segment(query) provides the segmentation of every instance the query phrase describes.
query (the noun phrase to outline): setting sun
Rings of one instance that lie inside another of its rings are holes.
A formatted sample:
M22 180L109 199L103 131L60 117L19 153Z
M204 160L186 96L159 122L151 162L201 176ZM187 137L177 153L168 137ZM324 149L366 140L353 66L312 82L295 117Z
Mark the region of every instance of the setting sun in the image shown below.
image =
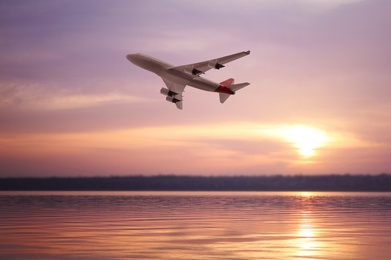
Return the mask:
M297 151L301 156L306 157L313 156L316 149L325 145L329 139L327 135L321 130L306 126L299 125L295 126L290 126L283 129L281 133L282 137L287 141L293 144L297 149Z

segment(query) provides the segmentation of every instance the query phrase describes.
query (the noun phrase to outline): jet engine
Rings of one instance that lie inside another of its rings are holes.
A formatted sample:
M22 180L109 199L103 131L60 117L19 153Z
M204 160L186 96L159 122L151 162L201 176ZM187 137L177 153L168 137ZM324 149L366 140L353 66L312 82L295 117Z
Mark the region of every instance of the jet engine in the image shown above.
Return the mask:
M186 66L184 70L186 74L187 73L195 76L202 74L203 72L194 68L193 66Z
M225 66L219 63L216 62L218 61L212 60L210 62L209 60L208 66L209 68L218 69L225 67Z
M162 88L160 91L160 93L169 97L173 97L174 96L179 94L177 93L172 91L165 88Z
M182 100L177 98L178 93L172 91L166 88L162 88L160 91L160 93L166 96L166 100L172 103L176 103L182 101Z
M176 103L181 101L181 100L176 98L173 96L168 96L167 95L166 100L172 103Z

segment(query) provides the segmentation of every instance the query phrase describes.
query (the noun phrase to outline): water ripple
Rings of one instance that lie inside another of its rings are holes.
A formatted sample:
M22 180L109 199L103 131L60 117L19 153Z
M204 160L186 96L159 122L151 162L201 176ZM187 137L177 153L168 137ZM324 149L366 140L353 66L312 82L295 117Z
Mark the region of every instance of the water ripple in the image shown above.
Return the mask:
M300 193L184 192L97 192L7 193L1 192L0 197L0 259L7 259L262 259L389 259L391 239L391 193Z

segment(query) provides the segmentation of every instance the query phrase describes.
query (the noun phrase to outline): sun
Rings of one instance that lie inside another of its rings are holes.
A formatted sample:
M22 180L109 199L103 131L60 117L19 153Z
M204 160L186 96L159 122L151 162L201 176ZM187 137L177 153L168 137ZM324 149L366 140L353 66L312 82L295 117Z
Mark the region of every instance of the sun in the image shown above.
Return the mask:
M328 138L325 132L321 130L307 126L297 125L295 126L289 126L285 128L282 132L283 137L289 142L293 144L297 148L297 152L304 157L309 157L315 155L316 149L323 146L328 142Z

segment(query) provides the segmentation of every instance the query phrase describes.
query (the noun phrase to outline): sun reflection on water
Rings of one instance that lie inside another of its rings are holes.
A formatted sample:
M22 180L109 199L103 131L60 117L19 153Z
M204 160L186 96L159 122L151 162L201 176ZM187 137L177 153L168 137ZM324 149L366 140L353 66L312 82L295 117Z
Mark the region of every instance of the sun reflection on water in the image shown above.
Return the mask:
M320 242L316 239L316 235L314 231L313 226L310 224L301 224L298 231L298 238L297 249L298 247L297 255L301 256L305 256L307 257L309 256L314 257L318 254L318 250L317 250L320 246Z
M300 196L303 197L309 197L313 196L313 193L312 192L302 191L301 193L300 191Z
M295 246L297 250L295 255L301 257L309 257L314 258L319 257L319 249L322 245L317 235L316 229L311 211L312 210L308 209L301 212L297 230L296 235L297 239L295 239ZM311 192L302 192L298 195L303 199L304 206L311 207L309 200L313 198L315 195Z

